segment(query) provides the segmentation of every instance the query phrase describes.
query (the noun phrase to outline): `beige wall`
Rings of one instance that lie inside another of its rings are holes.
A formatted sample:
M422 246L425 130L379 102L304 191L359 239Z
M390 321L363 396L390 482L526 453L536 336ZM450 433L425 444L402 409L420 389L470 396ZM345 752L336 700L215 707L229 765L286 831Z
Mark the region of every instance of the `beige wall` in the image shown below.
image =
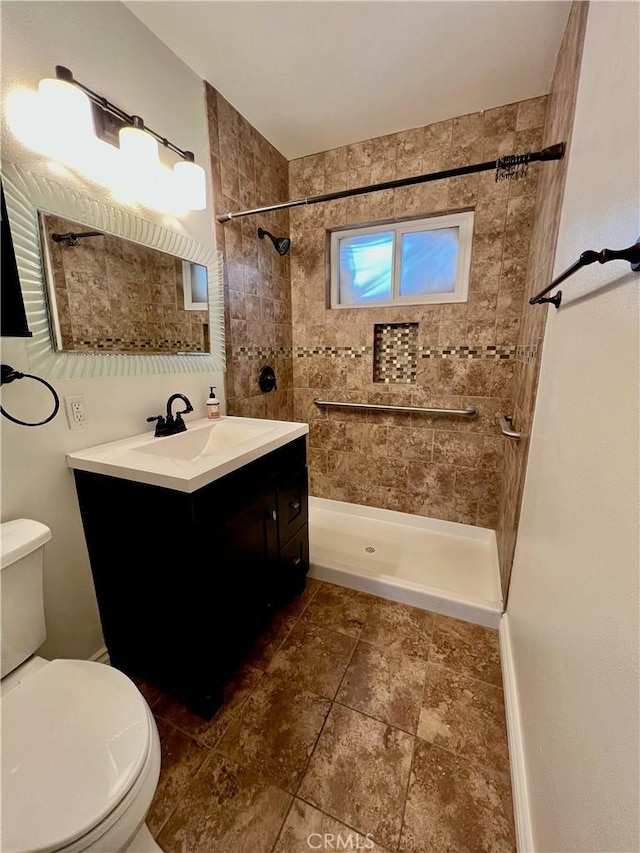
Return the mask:
M41 651L44 656L88 657L97 651L103 643L71 471L65 466L64 453L146 430L145 416L161 412L171 392L186 392L197 410L191 417L204 416L208 384L223 385L223 375L182 373L178 375L64 380L52 379L60 396L84 394L88 419L86 428L70 432L63 412L47 426L29 429L2 419L2 520L30 516L51 526L53 537L45 551L45 605L49 637ZM196 160L208 168L208 141L202 82L119 2L2 3L2 74L3 96L15 85L37 86L39 79L53 74L55 63L68 65L80 81L97 89L118 104L142 115L149 124L183 147L194 151ZM47 411L48 399L26 380L2 388L3 406L14 415L35 419ZM213 243L211 205L208 211L190 213L180 222L146 211L143 216L206 243ZM22 147L5 130L3 137L3 159L43 172L47 164ZM29 371L27 348L23 340L3 339L2 360L20 370ZM77 181L75 188L97 198L100 190Z
M507 587L516 542L531 429L533 418L546 316L546 310L528 304L529 298L544 289L552 279L557 234L571 139L580 64L588 6L587 2L575 2L572 7L559 52L551 85L544 134L544 147L565 141L566 151L564 159L547 163L540 173L536 210L524 290L523 311L518 333L518 344L532 355L530 359L516 361L513 382L513 415L515 428L523 435L521 442L507 441L502 466L502 491L496 532L503 587Z
M259 226L278 236L289 235L289 211L279 211L216 225L217 244L225 258L225 331L227 362L226 386L228 413L234 415L291 420L293 416L292 393L290 264L288 256L279 256L269 239L256 237ZM254 208L288 200L288 161L227 101L208 83L206 91L215 210L216 214ZM278 389L265 394L258 387L259 372L267 363L275 369Z
M565 282L562 309L537 307L548 316L539 386L507 615L519 694L534 844L536 851L624 852L640 850L638 793L639 767L639 517L639 277L623 261L587 267ZM590 5L555 264L556 275L571 264L585 250L631 246L638 236L640 123L639 4L594 2Z
M291 264L294 365L294 409L296 419L310 421L311 491L316 495L488 527L496 526L502 485L501 470L506 441L500 434L494 413L512 413L512 379L518 358L530 357L517 349L538 178L547 165L533 164L525 181L498 183L490 172L366 195L290 211L292 243ZM326 309L326 235L332 228L470 209L475 211L469 302L459 304L335 310ZM389 180L492 159L504 154L541 148L547 98L542 97L351 145L290 162L290 190L293 198ZM410 385L373 382L374 323L419 322L417 381ZM347 401L461 408L476 404L482 413L477 421L335 410L328 413L313 406L314 397Z

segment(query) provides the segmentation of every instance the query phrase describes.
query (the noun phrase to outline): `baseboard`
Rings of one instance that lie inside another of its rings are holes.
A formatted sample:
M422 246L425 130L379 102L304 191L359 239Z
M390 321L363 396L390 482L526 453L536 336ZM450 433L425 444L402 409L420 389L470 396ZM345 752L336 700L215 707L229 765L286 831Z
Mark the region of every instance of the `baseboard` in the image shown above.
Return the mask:
M505 702L510 761L510 765L516 838L518 853L534 853L534 849L523 743L520 710L509 627L508 613L504 613L499 629L500 650Z
M103 646L90 656L89 660L105 664L110 664L109 654L105 646Z

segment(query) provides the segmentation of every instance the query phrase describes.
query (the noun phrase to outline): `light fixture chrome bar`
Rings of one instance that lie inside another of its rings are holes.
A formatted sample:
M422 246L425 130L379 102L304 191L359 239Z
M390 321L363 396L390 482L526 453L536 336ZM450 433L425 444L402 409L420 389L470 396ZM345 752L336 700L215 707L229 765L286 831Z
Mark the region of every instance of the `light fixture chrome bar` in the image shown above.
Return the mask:
M471 406L464 409L457 409L387 405L330 401L315 399L314 404L319 407L330 408L348 408L392 412L397 412L421 414L441 416L453 416L471 418L476 418L479 412L477 408Z
M536 152L517 155L508 155L491 161L448 169L436 172L339 191L242 211L220 214L216 218L220 224L242 217L341 199L373 192L404 187L427 182L466 175L483 171L496 170L496 180L520 177L525 167L531 162L563 159L565 151L565 143L559 143Z

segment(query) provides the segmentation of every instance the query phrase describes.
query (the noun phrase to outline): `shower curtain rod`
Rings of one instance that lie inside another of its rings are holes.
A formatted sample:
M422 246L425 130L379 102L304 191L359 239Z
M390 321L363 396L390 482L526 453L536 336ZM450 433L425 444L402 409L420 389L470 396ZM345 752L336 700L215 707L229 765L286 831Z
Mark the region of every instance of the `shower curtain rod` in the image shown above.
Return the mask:
M525 174L529 162L558 160L563 158L565 151L565 143L561 142L539 151L505 156L492 161L449 169L417 176L394 180L321 195L312 196L295 200L242 211L220 214L216 218L219 223L225 223L238 218L351 197L368 193L392 189L495 169L496 173L496 181L504 179L517 179Z

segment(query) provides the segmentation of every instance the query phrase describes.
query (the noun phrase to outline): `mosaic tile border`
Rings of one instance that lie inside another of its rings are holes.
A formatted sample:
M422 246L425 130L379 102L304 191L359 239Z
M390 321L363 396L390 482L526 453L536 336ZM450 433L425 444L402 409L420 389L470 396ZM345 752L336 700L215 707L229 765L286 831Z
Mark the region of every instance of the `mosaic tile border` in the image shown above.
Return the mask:
M515 358L517 346L501 346L497 345L479 346L459 345L461 346L427 347L421 347L417 350L419 358L436 359L443 359L452 358L465 359L506 360Z
M360 358L373 355L373 348L368 346L352 347L332 347L334 346L322 347L307 347L295 348L293 355L298 358L303 357L320 355L332 358L340 357L349 358Z
M249 360L257 360L270 359L276 357L288 357L292 356L292 351L291 347L258 347L240 346L231 348L231 356L232 360L236 361L244 359Z
M516 360L528 364L535 362L537 355L537 345L523 346L516 346Z
M502 361L515 360L531 364L536 358L537 346L493 345L481 346L457 345L455 346L429 347L418 347L416 355L420 358L429 359L477 359ZM278 356L300 358L319 356L331 358L345 358L356 359L366 357L373 357L373 348L368 346L350 347L325 346L303 347L241 347L232 347L231 356L233 360L250 359L248 360L271 358Z
M190 352L209 355L202 348L202 344L191 341L185 341L165 339L150 339L146 340L136 339L132 340L114 337L106 338L88 338L75 341L73 350L67 350L72 352L102 350L117 353L144 352L148 351L159 352Z

